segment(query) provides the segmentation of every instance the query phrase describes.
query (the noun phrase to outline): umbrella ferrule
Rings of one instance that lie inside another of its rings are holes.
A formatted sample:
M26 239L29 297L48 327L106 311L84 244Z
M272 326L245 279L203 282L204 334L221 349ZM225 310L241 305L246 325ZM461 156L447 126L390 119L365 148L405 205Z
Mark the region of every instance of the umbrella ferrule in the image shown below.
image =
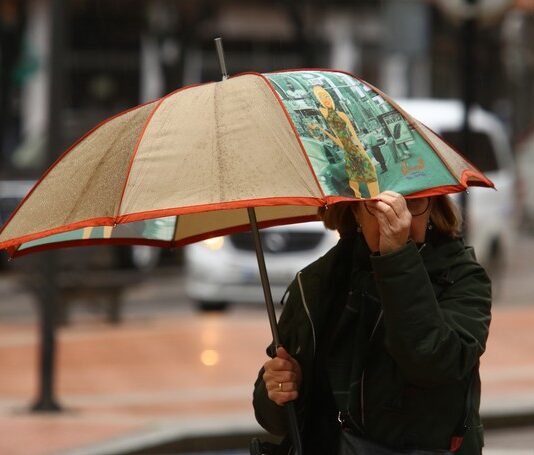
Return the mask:
M223 81L227 79L228 79L228 75L225 62L224 51L222 43L222 38L219 37L214 39L217 53Z

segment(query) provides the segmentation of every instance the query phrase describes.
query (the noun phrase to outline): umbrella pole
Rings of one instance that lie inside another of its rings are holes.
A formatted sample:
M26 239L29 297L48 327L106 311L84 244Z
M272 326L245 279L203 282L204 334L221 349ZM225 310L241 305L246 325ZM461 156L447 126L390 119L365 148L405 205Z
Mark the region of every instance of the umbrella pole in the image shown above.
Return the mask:
M269 321L274 343L276 347L281 345L278 328L267 271L266 269L262 245L257 224L255 209L252 207L247 209L253 238L255 246L256 253L265 300ZM287 414L290 435L294 450L294 455L302 455L302 448L296 411L294 402L288 402L285 406ZM221 70L223 81L227 79L228 75L226 67L222 38L219 37L214 40Z
M274 306L267 272L264 257L262 245L257 223L256 216L254 208L247 208L256 252L261 281L263 289L268 316L274 344L277 347L281 345Z
M257 224L256 216L254 208L247 208L255 248L265 300L268 315L274 343L276 347L281 345L276 318L268 276L266 268L261 240ZM294 402L288 402L285 406L287 414L290 433L295 455L302 455L302 446L300 438L299 427Z

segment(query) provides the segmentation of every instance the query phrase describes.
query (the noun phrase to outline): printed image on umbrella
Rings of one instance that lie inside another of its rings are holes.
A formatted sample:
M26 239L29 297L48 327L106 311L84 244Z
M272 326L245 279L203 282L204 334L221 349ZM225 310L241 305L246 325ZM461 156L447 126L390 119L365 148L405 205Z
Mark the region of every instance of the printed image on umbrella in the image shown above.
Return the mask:
M223 81L187 87L108 119L89 132L61 156L40 179L0 232L0 248L7 248L11 256L55 247L102 243L151 245L175 247L213 236L249 229L247 208L255 207L259 227L317 219L317 208L333 203L375 197L380 191L393 190L407 196L432 195L461 191L470 185L494 186L488 179L435 134L403 111L388 97L372 86L346 73L326 70L296 70L265 74L247 73Z

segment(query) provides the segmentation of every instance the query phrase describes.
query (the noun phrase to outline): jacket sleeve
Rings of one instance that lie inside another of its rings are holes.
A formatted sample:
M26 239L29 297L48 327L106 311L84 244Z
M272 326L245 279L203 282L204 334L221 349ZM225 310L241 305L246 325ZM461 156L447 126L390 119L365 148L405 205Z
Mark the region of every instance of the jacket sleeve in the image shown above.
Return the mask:
M414 243L410 241L403 249L381 256L373 256L371 259L383 308L386 348L394 359L408 381L420 386L431 386L460 381L468 376L484 351L490 323L491 293L490 280L482 267L474 260L466 259L451 269L452 281L437 300L433 287L421 257Z
M283 436L288 432L287 413L283 406L279 406L268 397L266 387L263 378L264 369L262 367L259 372L254 386L253 399L253 405L256 419L261 426L270 433L276 435ZM282 344L290 354L298 360L298 357L295 352L296 348L295 329L295 306L297 305L295 289L295 282L289 287L289 296L278 322L279 333ZM268 354L274 354L275 350L274 344L271 344L267 349ZM297 410L301 411L300 405L302 401L299 392L299 398L297 401Z

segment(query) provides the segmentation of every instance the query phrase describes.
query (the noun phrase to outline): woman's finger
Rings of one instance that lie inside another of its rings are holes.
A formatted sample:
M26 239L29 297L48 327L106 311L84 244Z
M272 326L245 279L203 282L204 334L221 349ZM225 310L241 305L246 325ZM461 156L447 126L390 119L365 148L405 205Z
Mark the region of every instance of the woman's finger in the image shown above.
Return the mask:
M397 193L387 191L387 192L380 193L377 197L379 202L381 202L390 206L400 219L407 210L406 202L403 196Z
M266 387L268 391L279 392L290 392L298 390L298 385L293 381L281 381L271 380L266 383Z
M284 359L277 357L274 358L269 360L264 364L264 369L266 370L283 371L290 371L294 369L294 367L293 363L289 360Z
M400 218L387 213L382 213L377 211L375 215L377 219L381 236L394 237L400 236L404 239L404 237L408 238L411 221L411 214L407 213L407 214ZM403 239L402 243L404 243Z
M297 376L295 372L291 371L284 371L280 372L268 372L264 373L263 377L266 384L271 383L275 384L289 382L296 382Z
M277 356L267 361L264 365L264 370L263 379L270 399L280 405L297 398L300 384L302 380L302 375L298 361L291 356L282 346L277 347Z
M265 378L264 376L264 380L267 391L267 394L270 400L274 401L277 405L282 406L287 402L295 400L298 398L298 394L299 386L295 381L289 380L278 380L271 378Z
M277 405L282 406L287 402L296 400L298 397L298 392L296 391L282 392L273 390L268 392L268 397L277 404Z
M368 207L371 212L377 219L380 225L384 225L384 224L392 226L398 226L403 216L402 211L400 217L393 207L393 206L382 201L377 201L374 207Z

